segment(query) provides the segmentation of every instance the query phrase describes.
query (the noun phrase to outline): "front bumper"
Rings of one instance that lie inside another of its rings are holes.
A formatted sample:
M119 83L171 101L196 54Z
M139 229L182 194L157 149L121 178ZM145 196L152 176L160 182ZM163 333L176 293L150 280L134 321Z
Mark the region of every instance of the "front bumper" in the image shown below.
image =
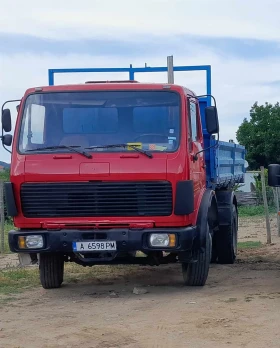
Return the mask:
M117 245L117 252L125 252L138 251L149 252L153 251L180 252L189 251L193 248L195 240L197 236L197 227L183 227L181 228L162 228L140 229L122 229L82 230L31 230L17 231L13 230L9 232L9 246L11 251L17 253L43 253L48 252L69 254L74 253L72 243L74 242L99 241L116 241ZM168 233L176 235L176 246L172 248L157 248L149 246L148 239L149 235L153 233ZM42 235L44 240L44 246L40 249L19 249L18 240L18 236L25 236L28 235Z

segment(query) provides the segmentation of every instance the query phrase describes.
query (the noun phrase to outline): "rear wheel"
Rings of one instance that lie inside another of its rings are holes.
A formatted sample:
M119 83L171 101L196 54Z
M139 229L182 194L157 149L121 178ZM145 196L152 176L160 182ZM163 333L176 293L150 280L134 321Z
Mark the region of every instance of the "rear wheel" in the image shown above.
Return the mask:
M237 211L235 206L233 203L232 208L232 220L230 226L220 226L218 234L216 240L216 247L218 259L218 262L224 264L233 264L235 261L237 253L238 228L238 220Z
M193 253L193 259L198 261L191 263L182 263L182 270L184 282L185 285L194 286L204 286L206 282L208 275L211 257L212 249L212 237L210 233L208 223L207 225L206 240L206 244L204 252L202 252L199 250L195 250Z
M211 263L216 263L217 261L218 253L217 255L216 239L215 233L213 233L212 242L212 248L211 259Z
M63 255L59 254L46 253L44 254L40 254L39 267L40 275L40 279L42 287L45 289L59 288L61 285L63 281L64 269L64 262Z

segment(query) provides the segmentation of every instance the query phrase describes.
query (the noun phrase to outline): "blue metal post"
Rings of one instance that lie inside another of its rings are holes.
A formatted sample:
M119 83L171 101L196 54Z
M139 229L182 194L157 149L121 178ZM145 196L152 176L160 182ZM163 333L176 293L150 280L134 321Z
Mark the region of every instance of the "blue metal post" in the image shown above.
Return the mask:
M206 71L206 86L207 94L210 95L212 94L211 91L211 66L207 66ZM210 96L206 98L208 99L208 101L207 103L209 107L210 106L211 106L212 99Z
M49 81L49 85L52 86L54 85L54 71L51 69L49 69L48 72Z
M234 144L234 146L232 150L232 154L233 164L232 163L233 167L232 172L233 176L235 175L235 171L236 155L236 151L237 153L236 148L236 144Z
M130 81L134 80L134 71L131 63L130 65L129 76L129 80L132 80Z

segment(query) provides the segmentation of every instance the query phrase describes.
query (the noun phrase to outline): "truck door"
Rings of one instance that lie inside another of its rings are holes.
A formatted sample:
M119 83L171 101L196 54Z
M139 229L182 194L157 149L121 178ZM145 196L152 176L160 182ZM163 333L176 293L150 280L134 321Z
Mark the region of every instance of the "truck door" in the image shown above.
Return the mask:
M199 108L197 100L188 98L187 101L188 118L187 122L188 126L188 145L190 157L190 180L193 180L194 186L194 194L195 202L197 201L202 188L205 186L205 175L204 160L204 156L203 151L196 156L197 153L202 150L203 142L202 132L200 119Z

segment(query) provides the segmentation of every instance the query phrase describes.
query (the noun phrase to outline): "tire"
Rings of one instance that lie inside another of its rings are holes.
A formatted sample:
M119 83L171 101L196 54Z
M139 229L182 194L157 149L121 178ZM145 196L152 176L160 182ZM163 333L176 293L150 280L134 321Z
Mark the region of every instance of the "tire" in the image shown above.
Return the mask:
M211 257L212 251L212 239L211 235L209 231L209 227L207 224L206 245L204 252L198 251L200 250L195 250L193 254L194 259L198 261L191 263L182 263L182 269L184 284L190 286L204 286L206 282L208 275Z
M212 237L212 246L211 257L211 261L209 262L213 263L216 263L217 261L218 256L217 251L216 239L217 237L217 229L215 230L213 230L211 235Z
M238 218L236 208L234 204L232 206L232 222L230 226L220 226L216 241L218 261L218 263L225 264L233 264L235 261L237 253L238 226Z
M40 278L41 284L44 289L48 289L59 288L61 285L63 281L64 269L64 264L63 255L59 254L56 254L46 253L44 254L40 254L39 266Z
M216 242L215 239L215 233L212 239L212 250L211 259L211 263L216 263L217 261L218 256L217 251L216 243L214 242Z

